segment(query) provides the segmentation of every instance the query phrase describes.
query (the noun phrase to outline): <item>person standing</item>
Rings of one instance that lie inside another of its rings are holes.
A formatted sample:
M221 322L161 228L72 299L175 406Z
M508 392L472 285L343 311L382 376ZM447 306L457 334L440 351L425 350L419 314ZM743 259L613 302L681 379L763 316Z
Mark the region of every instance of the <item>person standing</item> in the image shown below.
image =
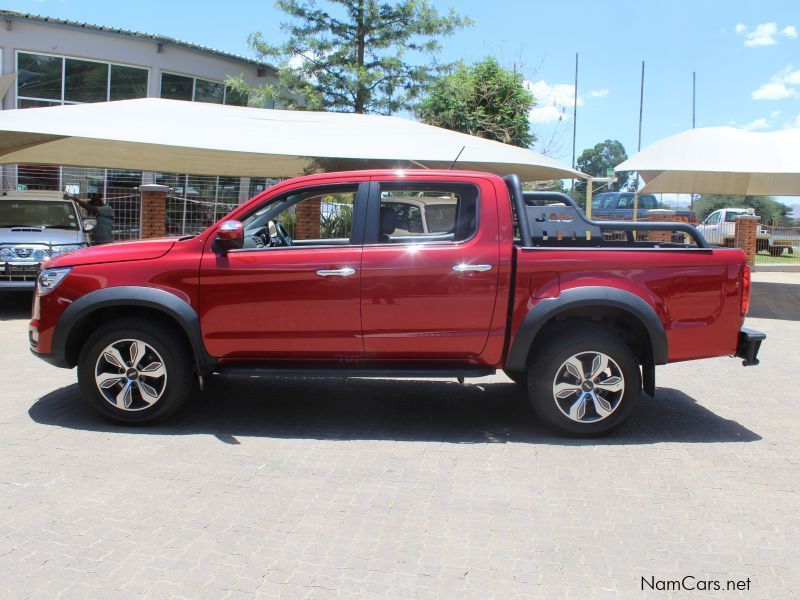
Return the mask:
M112 233L114 214L113 208L104 201L102 193L98 192L92 192L88 194L88 202L84 201L73 195L65 194L64 197L77 203L88 212L96 216L96 225L92 232L94 245L99 245L113 242Z

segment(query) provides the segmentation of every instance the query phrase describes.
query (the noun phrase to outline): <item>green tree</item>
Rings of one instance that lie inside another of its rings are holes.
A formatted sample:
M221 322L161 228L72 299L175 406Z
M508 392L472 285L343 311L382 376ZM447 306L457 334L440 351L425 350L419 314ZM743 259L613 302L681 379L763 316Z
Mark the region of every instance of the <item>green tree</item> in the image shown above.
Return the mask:
M439 39L471 24L472 20L458 15L453 8L443 16L426 0L404 0L394 3L371 0L327 0L323 9L316 0L276 0L276 6L291 18L280 27L289 38L282 44L270 44L260 32L250 35L247 42L260 58L277 60L280 72L279 84L249 89L241 77L231 78L228 83L236 90L249 92L257 104L273 99L288 108L386 114L412 109L421 92L446 65L438 65L433 58L440 49Z
M724 208L753 208L756 215L760 216L763 224L773 221L777 223L788 220L788 216L792 209L788 206L768 196L752 196L730 195L704 194L694 201L694 208L699 220L703 220L714 211Z
M433 83L428 94L420 103L416 111L418 118L428 124L522 147L530 147L536 140L530 129L529 114L535 103L533 95L524 87L522 74L505 69L491 56L471 66L459 65L453 73L440 78Z

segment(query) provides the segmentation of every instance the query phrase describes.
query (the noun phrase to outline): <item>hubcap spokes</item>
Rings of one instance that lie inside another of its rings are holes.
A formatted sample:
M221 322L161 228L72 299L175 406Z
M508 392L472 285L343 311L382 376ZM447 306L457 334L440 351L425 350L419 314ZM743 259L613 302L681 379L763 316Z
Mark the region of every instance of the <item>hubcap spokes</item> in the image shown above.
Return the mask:
M126 411L140 411L152 406L162 397L166 388L167 374L162 357L152 346L140 340L132 339L123 339L111 343L100 353L95 366L95 379L98 390L106 401L118 409Z
M591 351L573 355L564 361L557 371L553 383L553 398L559 410L568 418L578 423L589 423L605 419L616 411L624 394L624 379L619 365L609 356L599 352Z

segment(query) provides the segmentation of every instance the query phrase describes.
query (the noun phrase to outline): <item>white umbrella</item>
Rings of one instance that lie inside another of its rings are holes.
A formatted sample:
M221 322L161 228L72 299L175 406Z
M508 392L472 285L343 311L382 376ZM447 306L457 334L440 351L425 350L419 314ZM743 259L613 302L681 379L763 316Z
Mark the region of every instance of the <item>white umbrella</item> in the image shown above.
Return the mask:
M646 183L639 192L711 193L737 195L800 195L800 128L771 132L751 132L729 127L694 129L657 141L616 167L616 171L637 171Z
M150 98L112 102L18 110L0 111L0 164L29 163L74 165L213 175L289 177L311 172L376 167L406 167L447 168L456 160L455 168L482 170L502 174L517 173L524 181L582 177L579 173L537 152L394 117L340 113L272 110Z

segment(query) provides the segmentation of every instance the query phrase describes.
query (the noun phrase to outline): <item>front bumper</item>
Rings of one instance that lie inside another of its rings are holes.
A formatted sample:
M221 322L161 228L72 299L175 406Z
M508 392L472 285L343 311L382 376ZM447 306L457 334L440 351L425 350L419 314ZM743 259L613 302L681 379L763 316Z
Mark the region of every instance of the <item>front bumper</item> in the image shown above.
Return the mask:
M41 264L37 262L0 262L0 290L5 289L31 289L35 286L38 274L41 269Z
M743 359L742 366L754 366L760 364L757 356L762 342L767 338L765 333L742 327L739 333L736 356Z

